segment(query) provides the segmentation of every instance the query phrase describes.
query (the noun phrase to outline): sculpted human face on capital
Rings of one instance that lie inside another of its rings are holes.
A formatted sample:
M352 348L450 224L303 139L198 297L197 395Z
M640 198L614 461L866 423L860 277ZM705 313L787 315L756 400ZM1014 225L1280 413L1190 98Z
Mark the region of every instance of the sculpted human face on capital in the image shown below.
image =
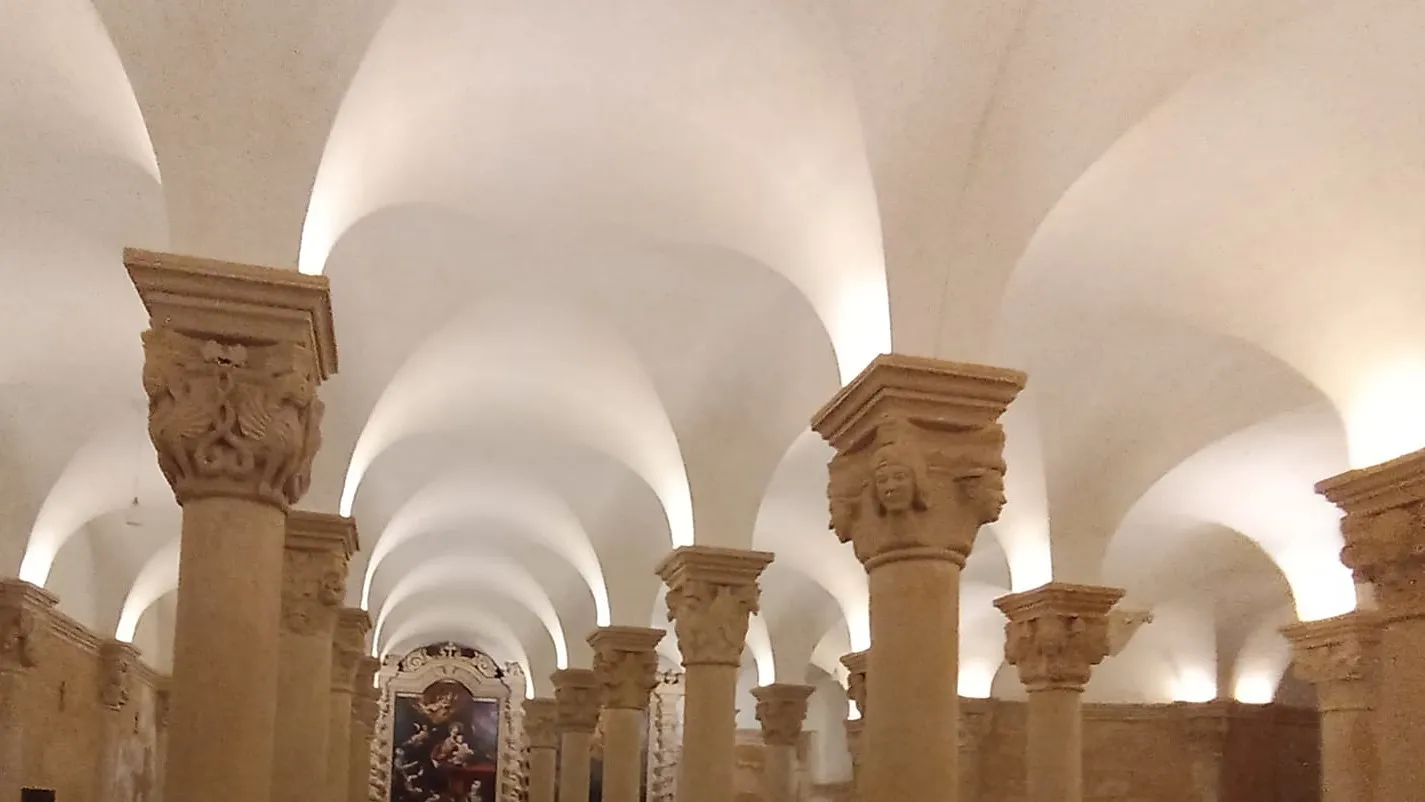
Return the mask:
M881 504L888 513L903 513L909 511L913 505L915 493L915 477L912 469L901 461L892 457L886 457L878 461L874 469L873 476L876 492Z

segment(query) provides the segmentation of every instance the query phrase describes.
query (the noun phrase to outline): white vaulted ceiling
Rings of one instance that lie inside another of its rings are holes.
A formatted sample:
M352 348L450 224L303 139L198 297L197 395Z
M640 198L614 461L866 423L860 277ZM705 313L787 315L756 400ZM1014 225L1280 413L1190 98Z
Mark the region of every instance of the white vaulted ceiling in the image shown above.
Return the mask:
M640 0L296 0L281 4L52 0L0 6L0 333L0 572L48 585L83 624L134 641L162 666L170 639L179 515L145 438L138 335L146 318L119 260L125 244L266 264L330 276L344 370L322 389L329 409L307 509L355 515L362 540L349 595L379 620L378 653L451 637L528 666L535 692L555 666L588 664L587 632L606 623L666 626L654 565L673 547L692 542L776 551L747 648L748 677L798 682L845 676L835 657L868 644L866 579L850 550L826 530L825 445L807 429L810 414L876 354L888 350L1024 368L1031 384L1006 417L1009 507L978 540L962 592L962 693L1013 693L992 598L1054 579L1124 586L1126 606L1155 616L1098 674L1091 695L1127 701L1269 696L1286 664L1280 624L1343 613L1356 603L1332 508L1311 493L1315 480L1425 446L1425 57L1425 6L1411 0L1198 0L1046 2L1031 0L727 0L717 3Z

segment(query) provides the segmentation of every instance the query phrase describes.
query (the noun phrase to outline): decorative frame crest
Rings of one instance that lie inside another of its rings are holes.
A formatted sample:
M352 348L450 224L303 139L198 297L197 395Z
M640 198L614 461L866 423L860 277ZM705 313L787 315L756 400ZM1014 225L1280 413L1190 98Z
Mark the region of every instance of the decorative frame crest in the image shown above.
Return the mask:
M378 715L372 744L368 802L389 802L392 777L391 757L394 734L394 702L398 694L419 694L437 680L452 680L464 686L475 698L498 699L500 720L495 798L500 802L521 802L525 796L522 752L523 732L522 709L513 701L524 698L525 674L517 663L501 668L491 657L480 650L450 642L441 642L417 648L397 660L387 657L377 677L381 687Z

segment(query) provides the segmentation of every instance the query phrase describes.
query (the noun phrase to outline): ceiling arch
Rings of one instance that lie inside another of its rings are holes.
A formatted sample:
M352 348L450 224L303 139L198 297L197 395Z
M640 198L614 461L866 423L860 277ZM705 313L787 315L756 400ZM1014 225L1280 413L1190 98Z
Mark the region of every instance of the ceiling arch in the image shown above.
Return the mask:
M563 626L553 604L541 586L527 570L516 563L495 559L488 555L465 554L461 555L446 555L434 562L428 562L412 569L392 582L375 609L373 637L378 639L389 617L405 603L425 592L474 585L500 594L520 603L539 619L550 639L554 653L555 668L567 668L569 664L568 648Z
M665 508L674 547L693 543L692 501L676 438L656 392L636 358L613 330L573 309L550 308L546 303L486 302L450 324L413 354L379 400L353 452L340 508L349 515L365 471L385 448L414 433L472 426L506 427L521 421L539 428L548 428L624 461L656 491ZM497 384L485 380L491 374L503 377Z
M739 250L785 274L812 301L836 344L844 379L889 345L889 322L874 200L850 93L830 77L795 19L766 4L742 0L693 9L635 2L577 12L554 2L473 4L447 2L406 3L394 11L374 41L335 124L309 208L301 261L305 272L320 272L332 246L352 223L381 205L423 200L447 202L508 226L569 232L622 230L641 238L716 244ZM407 111L395 120L386 112L395 101ZM645 69L649 59L658 59L660 70ZM724 57L735 41L737 59Z
M478 642L495 646L489 653L500 662L515 662L522 667L526 676L526 695L530 698L534 697L535 681L529 656L522 642L509 625L499 618L475 609L454 610L449 608L429 607L404 617L397 623L393 622L384 635L383 641L372 645L373 655L382 658L438 639L448 633L471 633L479 636Z

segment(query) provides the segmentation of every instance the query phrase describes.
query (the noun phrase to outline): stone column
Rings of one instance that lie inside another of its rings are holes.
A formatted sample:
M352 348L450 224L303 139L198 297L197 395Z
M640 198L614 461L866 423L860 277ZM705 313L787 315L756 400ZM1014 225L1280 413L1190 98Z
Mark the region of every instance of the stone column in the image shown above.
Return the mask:
M1124 594L1124 590L1052 582L1033 590L1001 597L993 603L1007 616L1005 655L1007 662L1016 667L1028 693L1026 767L1027 802L1083 802L1081 697L1094 667L1106 657L1110 648L1108 613Z
M27 677L37 663L37 636L57 602L57 597L43 589L18 579L0 579L0 799L18 800L25 783L25 749L27 741L38 734L30 727L38 722L26 721L24 700L30 696Z
M272 799L276 802L308 802L312 795L312 766L324 766L328 760L333 639L339 610L345 598L348 561L358 546L354 520L340 516L293 510L287 517L283 569L282 615L277 694L280 714L273 771Z
M756 580L774 557L769 553L690 545L673 551L656 569L668 588L666 598L669 619L673 621L685 671L684 740L676 793L677 802L729 802L734 796L733 770L735 759L737 677L746 638L750 615L759 609L760 589Z
M1003 505L1004 435L998 419L1025 383L1024 375L1015 371L884 354L838 393L813 419L812 426L837 452L829 467L830 525L842 542L850 542L868 572L872 642L867 675L868 696L876 701L865 718L864 798L902 802L953 802L959 797L958 742L958 668L960 572L981 526L997 519Z
M555 776L560 736L557 724L557 702L552 698L525 699L523 704L524 726L528 741L529 771L529 802L555 802Z
M852 771L853 796L858 799L863 798L861 792L863 778L864 750L862 749L865 718L868 709L866 676L869 654L868 650L847 653L840 657L840 662L848 670L847 685L847 696L856 709L857 718L848 718L845 722L845 733Z
M359 608L344 608L339 611L331 651L329 696L328 741L326 763L326 799L330 802L347 802L349 796L350 770L350 727L357 670L365 654L365 637L371 626L368 614Z
M763 797L768 802L794 802L797 798L797 771L799 763L797 751L810 697L814 690L811 686L778 683L754 688L752 694L756 700L755 714L761 726L765 751Z
M590 794L591 756L592 735L599 722L599 687L594 671L587 669L563 669L555 672L551 678L555 688L556 722L560 737L558 784L558 802L588 802Z
M1377 753L1374 716L1379 642L1381 623L1371 611L1357 611L1338 617L1294 624L1283 629L1283 633L1293 644L1295 674L1316 687L1320 724L1323 802L1372 802Z
M322 407L315 390L337 367L327 279L294 272L128 249L123 261L151 318L143 337L143 385L149 401L149 431L161 468L183 510L179 578L172 664L170 753L165 763L164 791L166 799L212 802L251 802L272 795L285 520L288 507L306 494L312 459L319 446Z
M1379 638L1379 668L1376 705L1378 771L1374 802L1416 802L1425 783L1425 726L1425 661L1419 658L1425 651L1425 449L1382 464L1341 474L1318 484L1317 489L1345 513L1341 526L1346 545L1341 554L1342 562L1353 571L1357 580L1371 583L1382 626Z
M606 802L639 802L644 770L642 758L643 734L651 693L657 684L658 659L655 648L665 635L664 630L636 627L611 626L599 628L587 639L594 652L594 671L601 690L603 710L603 752L602 799Z
M99 789L100 799L117 798L113 782L117 774L123 740L133 729L128 716L124 715L133 690L133 678L137 669L138 651L128 643L115 640L108 640L101 643L98 650L99 668L99 751L95 766L97 773L95 788Z
M380 660L374 657L362 656L357 663L352 701L351 730L349 744L347 798L350 802L367 802L369 798L370 775L372 766L371 746L374 738L374 730L379 711L379 690L375 685L375 678L380 668Z

